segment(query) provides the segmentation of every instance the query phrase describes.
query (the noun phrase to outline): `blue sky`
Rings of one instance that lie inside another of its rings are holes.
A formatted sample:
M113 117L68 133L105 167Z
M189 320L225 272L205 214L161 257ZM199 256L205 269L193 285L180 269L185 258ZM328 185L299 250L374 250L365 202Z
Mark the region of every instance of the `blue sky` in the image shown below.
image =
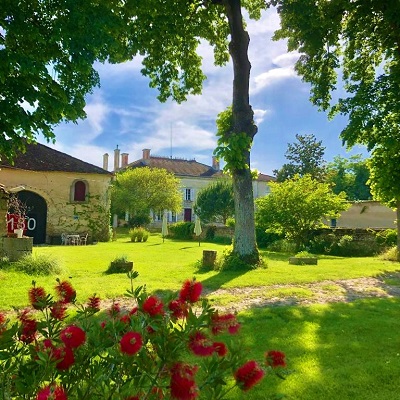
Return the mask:
M148 79L140 75L141 64L139 58L127 63L116 65L97 65L102 85L88 96L86 108L87 118L77 123L61 124L55 128L56 144L51 146L61 151L101 167L103 153L110 153L110 170L113 163L113 152L117 144L122 152L129 153L129 162L140 159L144 148L150 148L153 155L191 159L210 165L213 151L216 147L215 122L218 113L223 110L231 103L233 74L231 62L222 68L214 66L212 48L202 44L200 51L203 58L203 70L206 76L202 95L189 97L187 102L179 105L171 101L163 104L157 100L157 90L148 88ZM309 102L309 85L300 80L293 68L299 54L287 52L285 41L273 42L271 38L273 33L279 26L279 19L274 10L267 10L260 21L248 21L248 30L251 38L249 56L252 65L250 89L250 99L259 128L251 153L251 167L267 174L280 167L284 163L287 144L295 142L295 134L314 134L326 148L325 159L330 162L336 154L347 157L353 154L368 155L364 147L356 147L349 152L342 145L339 135L347 120L341 116L329 121L326 114L321 112Z

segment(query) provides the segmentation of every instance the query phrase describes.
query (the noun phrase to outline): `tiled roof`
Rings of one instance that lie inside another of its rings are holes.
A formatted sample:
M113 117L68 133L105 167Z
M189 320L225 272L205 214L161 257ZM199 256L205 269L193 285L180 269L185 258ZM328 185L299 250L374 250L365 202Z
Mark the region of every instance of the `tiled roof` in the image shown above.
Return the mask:
M266 182L274 181L272 182L276 181L276 178L272 176L265 174L259 173L258 175L258 179L256 180Z
M5 160L0 160L0 167L19 169L34 171L46 171L69 172L84 173L107 174L111 174L110 172L101 168L78 159L69 155L53 149L38 143L36 144L26 144L26 152L17 155L14 161L14 165L12 165Z
M213 169L212 167L198 162L194 160L173 159L165 157L157 157L151 156L150 158L138 160L128 164L126 168L134 168L143 167L147 166L151 168L162 168L178 176L197 177L212 177L223 176L222 171Z

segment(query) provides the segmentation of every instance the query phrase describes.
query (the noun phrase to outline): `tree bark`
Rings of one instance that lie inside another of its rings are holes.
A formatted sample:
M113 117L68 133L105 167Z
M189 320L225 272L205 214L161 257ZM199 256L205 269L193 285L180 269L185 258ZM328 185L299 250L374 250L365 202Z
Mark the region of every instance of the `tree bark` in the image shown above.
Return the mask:
M249 85L251 64L248 58L248 48L250 40L248 33L244 30L240 0L225 0L226 13L229 23L231 39L229 46L229 50L233 63L233 71L234 75L233 86L232 112L233 118L233 130L232 134L244 132L252 141L258 129L254 123L254 114L251 106L249 102ZM248 259L250 256L254 260L258 260L259 256L256 243L254 213L254 202L251 171L250 170L250 153L249 149L243 149L243 155L249 168L235 169L232 172L235 206L235 229L233 245L233 249L241 258Z
M400 262L400 201L397 201L396 208L396 214L397 220L396 218L397 230L397 261Z

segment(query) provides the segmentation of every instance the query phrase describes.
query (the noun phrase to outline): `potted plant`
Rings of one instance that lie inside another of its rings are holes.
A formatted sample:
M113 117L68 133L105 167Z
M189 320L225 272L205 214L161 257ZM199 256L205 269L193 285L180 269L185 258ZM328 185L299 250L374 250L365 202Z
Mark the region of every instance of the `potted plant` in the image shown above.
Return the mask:
M123 256L119 256L115 257L113 261L111 261L107 270L106 273L110 274L113 273L126 273L132 270L133 268L133 262L128 260L126 255L121 255Z
M8 214L12 217L13 229L14 233L17 234L18 239L23 237L23 233L26 227L27 209L28 209L27 205L20 200L15 194L11 194L8 200Z

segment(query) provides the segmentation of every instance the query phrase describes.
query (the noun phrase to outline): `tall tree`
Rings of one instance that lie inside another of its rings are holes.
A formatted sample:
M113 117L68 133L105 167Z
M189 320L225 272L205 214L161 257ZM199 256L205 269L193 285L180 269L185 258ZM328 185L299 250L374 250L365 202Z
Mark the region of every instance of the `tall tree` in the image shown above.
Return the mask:
M296 138L297 142L293 143L289 143L285 156L289 162L284 164L281 169L273 171L276 176L278 182L282 182L297 175L303 176L307 174L320 181L322 181L325 174L324 159L325 147L322 146L322 141L317 141L317 140L314 134L304 135L296 134Z
M171 173L163 169L144 167L140 168L130 169L117 173L111 194L111 199L113 212L119 213L128 211L131 216L138 216L149 215L150 211L161 212L165 210L178 211L182 208L182 197L179 180Z
M394 144L388 148L377 146L374 150L368 162L369 167L371 172L370 179L371 190L375 198L393 208L396 208L397 214L396 222L397 224L397 231L400 232L400 187L399 183L400 171L400 144ZM398 234L397 237L397 260L400 261L400 235Z
M361 155L355 155L348 158L348 159L340 156L336 156L333 161L327 164L326 171L326 182L331 183L333 186L332 190L335 194L339 194L341 191L345 192L349 200L370 200L372 197L368 183L370 175L369 169L367 165L367 160L363 159Z
M378 175L392 179L391 173L398 173L382 160L387 160L383 153L392 154L391 148L396 148L400 137L400 2L388 0L327 0L307 2L300 0L272 0L268 3L277 6L281 19L281 28L275 34L275 39L288 38L288 50L298 50L301 55L295 67L305 81L312 84L311 101L324 110L328 110L331 116L342 114L348 116L348 123L341 133L341 137L349 147L357 143L365 144L369 150L377 151L379 161L374 156L374 174L371 183ZM336 103L332 102L332 93L336 89L339 71L341 71L346 91ZM400 174L395 177L400 181ZM387 197L391 197L390 190Z
M227 218L234 216L235 209L234 204L233 187L231 181L226 180L222 180L211 184L199 192L197 197L195 206L194 208L195 212L203 222L213 222L217 221L226 223Z
M116 30L121 30L126 25L118 15L118 1L89 1L77 3L66 0L56 1L42 1L2 0L0 4L0 155L11 160L16 152L24 148L25 140L34 141L40 133L49 140L54 140L53 126L61 121L74 121L84 117L85 95L91 91L93 87L99 84L99 76L93 67L94 61L105 61L109 55L121 53L119 44L112 36L111 26Z
M345 210L350 206L346 200L346 196L343 192L338 195L333 194L330 185L325 183L321 183L314 179L309 174L303 177L297 176L282 183L270 182L271 194L257 200L257 221L258 225L277 232L282 233L289 239L295 242L297 249L306 244L310 237L310 233L315 229L323 225L323 218L337 218L340 212Z
M150 86L159 89L159 100L164 101L171 98L179 102L184 101L188 94L199 94L205 77L201 68L201 57L196 51L202 40L214 46L215 64L222 65L232 58L234 76L232 102L232 130L226 133L220 142L220 147L225 149L224 155L240 154L242 162L230 166L235 196L236 218L234 242L234 252L251 262L257 262L259 258L255 237L254 212L250 166L250 148L257 129L253 120L253 111L249 102L250 63L248 57L249 36L244 27L242 9L246 9L250 18L260 18L262 10L267 7L263 0L172 0L167 2L163 0L136 1L132 0L89 0L81 4L71 0L26 2L19 0L4 0L0 6L1 23L0 38L0 82L6 81L6 86L0 86L0 99L5 99L1 130L3 150L12 151L12 141L3 140L11 135L18 140L23 135L33 140L36 133L42 130L47 138L52 138L51 126L63 119L74 120L84 116L84 96L98 81L98 77L92 66L96 60L117 63L131 59L141 54L143 66L142 73L150 78ZM25 101L34 108L35 113L17 105Z

